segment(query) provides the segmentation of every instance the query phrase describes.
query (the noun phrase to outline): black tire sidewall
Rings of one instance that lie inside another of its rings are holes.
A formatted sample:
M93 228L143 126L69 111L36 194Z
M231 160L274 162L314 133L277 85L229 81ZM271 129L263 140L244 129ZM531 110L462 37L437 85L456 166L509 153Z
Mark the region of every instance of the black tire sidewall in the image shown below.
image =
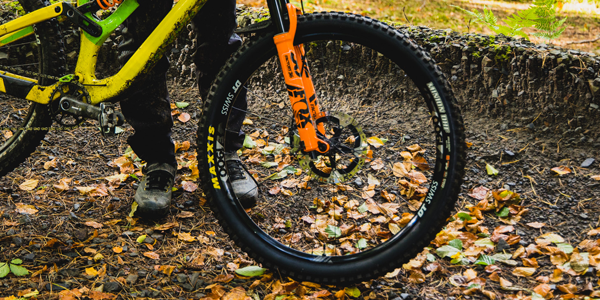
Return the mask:
M11 142L0 154L0 177L11 171L34 151L46 134L52 123L52 119L48 110L48 106L36 103L32 103L26 117L27 121L22 125L29 130L18 131L15 138ZM62 37L58 28L57 21L53 19L35 26L36 36L39 41L38 53L41 66L40 73L58 76L64 72L64 49L62 45ZM30 12L50 4L46 1L34 0L18 0L27 12ZM41 80L40 82L45 85L52 84L47 80Z
M452 208L458 191L450 187L455 181L456 173L452 171L456 167L459 154L452 151L451 159L447 169L445 188L438 190L423 215L410 230L404 231L404 237L377 251L366 252L362 255L357 255L343 263L336 263L334 267L324 258L317 262L299 258L284 252L277 245L268 243L261 238L242 208L230 199L225 184L221 184L222 189L209 188L213 205L223 225L237 243L260 263L269 268L278 268L282 274L303 280L336 283L357 281L382 275L387 271L411 258L430 242L426 237L434 237ZM446 111L450 112L452 108L447 102L446 96L441 91L439 80L419 55L416 46L391 29L381 29L382 24L356 16L349 17L363 21L350 22L341 18L327 18L316 16L299 22L296 42L303 42L318 37L324 39L352 38L351 41L370 46L389 57L401 57L403 61L398 61L411 77L417 86L432 99L431 92L425 88L425 82L432 82L442 98ZM245 80L259 66L267 59L276 54L271 35L257 41L236 55L219 78L218 87L211 94L211 102L206 114L206 126L200 136L209 137L208 127L218 128L226 122L227 116L220 112L225 109L226 100L235 88L236 82ZM450 136L457 129L452 114L448 112ZM206 156L206 138L202 138L198 143ZM457 139L451 138L452 148L456 149ZM212 158L217 160L216 165L225 165L218 161L218 154ZM204 164L205 172L209 170L210 166ZM213 135L214 140L220 138Z

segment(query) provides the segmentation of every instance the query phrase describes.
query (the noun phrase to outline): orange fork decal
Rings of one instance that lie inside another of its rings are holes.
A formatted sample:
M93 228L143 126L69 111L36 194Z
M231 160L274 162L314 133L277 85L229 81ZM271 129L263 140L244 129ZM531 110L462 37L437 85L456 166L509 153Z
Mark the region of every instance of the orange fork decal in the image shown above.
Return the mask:
M313 151L324 153L329 150L329 144L317 137L317 130L324 135L325 131L323 124L316 125L315 120L325 116L325 113L320 112L317 102L314 86L305 59L305 54L303 45L294 46L293 43L296 31L297 21L297 14L302 13L291 4L287 4L288 13L290 21L289 31L275 36L274 40L277 47L278 53L294 114L294 115L300 138L304 145L304 151L308 152Z

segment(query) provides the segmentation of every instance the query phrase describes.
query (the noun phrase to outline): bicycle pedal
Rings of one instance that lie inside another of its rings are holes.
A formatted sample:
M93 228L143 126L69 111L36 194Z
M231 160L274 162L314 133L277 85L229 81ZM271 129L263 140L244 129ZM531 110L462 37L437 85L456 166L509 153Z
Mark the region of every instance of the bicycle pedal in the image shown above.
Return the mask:
M100 107L100 114L98 115L98 119L102 135L106 137L110 137L116 135L116 127L124 124L124 116L119 112L114 109L113 105L106 103L101 103L99 107Z

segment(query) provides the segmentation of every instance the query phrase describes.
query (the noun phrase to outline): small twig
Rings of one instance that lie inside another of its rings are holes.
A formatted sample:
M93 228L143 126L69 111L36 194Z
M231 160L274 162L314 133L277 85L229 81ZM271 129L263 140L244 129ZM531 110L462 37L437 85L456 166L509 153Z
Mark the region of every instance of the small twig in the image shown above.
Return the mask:
M472 20L473 19L469 19L469 21L467 25L467 33L470 33L470 28Z
M567 44L576 44L591 43L595 42L599 40L600 40L600 35L597 35L599 36L594 39L587 40L575 41L565 43Z
M405 13L406 7L405 8L404 6L402 11L405 18L408 23L412 26L413 26L412 21L408 19L406 12Z

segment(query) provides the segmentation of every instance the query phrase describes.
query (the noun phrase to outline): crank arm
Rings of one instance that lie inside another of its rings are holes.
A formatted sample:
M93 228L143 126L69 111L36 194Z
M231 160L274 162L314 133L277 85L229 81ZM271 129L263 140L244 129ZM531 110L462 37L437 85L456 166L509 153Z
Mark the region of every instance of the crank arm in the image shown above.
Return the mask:
M95 119L99 121L102 134L106 136L115 134L115 127L124 124L125 119L122 113L115 111L112 106L104 103L101 103L99 107L86 103L80 101L68 96L65 96L60 100L59 105L60 110L68 114L76 116L81 116L86 118Z

